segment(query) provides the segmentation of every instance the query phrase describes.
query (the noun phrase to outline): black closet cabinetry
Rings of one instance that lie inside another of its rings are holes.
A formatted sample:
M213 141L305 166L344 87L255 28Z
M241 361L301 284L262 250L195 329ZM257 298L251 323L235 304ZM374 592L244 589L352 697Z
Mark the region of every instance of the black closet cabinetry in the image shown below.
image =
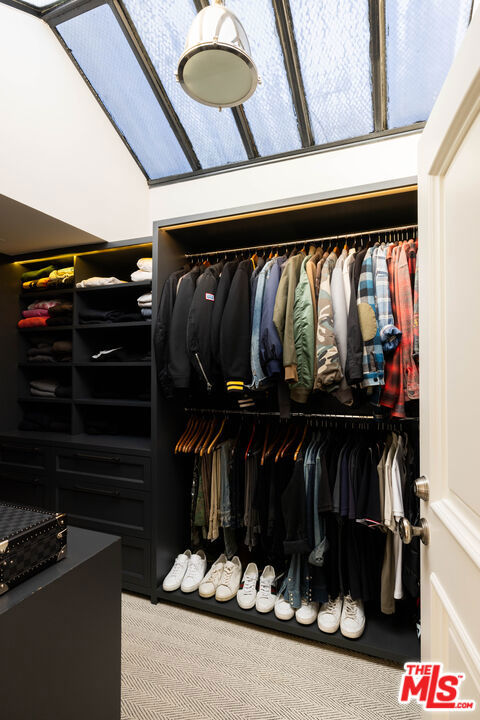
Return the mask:
M150 239L80 249L74 253L60 253L54 258L35 257L3 258L0 267L0 285L2 289L2 318L0 324L0 339L4 352L0 382L2 401L0 440L0 498L7 501L65 511L69 516L69 524L122 536L123 587L156 598L157 576L152 564L156 555L152 533L153 524L151 419L153 400L151 351L152 341L152 319L142 317L137 302L140 296L151 292L156 303L156 285L152 281L132 282L129 275L137 269L137 259L152 256L152 243ZM35 328L17 328L17 322L31 303L57 298L72 305L72 315L68 325ZM20 277L24 271L37 269L50 264L60 267L74 266L74 286L63 288L22 289ZM52 345L55 340L71 342L71 356L58 361L31 361L31 347ZM71 397L41 397L30 394L30 381L53 378L64 386L72 387ZM42 417L64 424L62 430L22 429L22 419ZM75 284L92 276L116 278L127 282L79 288ZM101 314L110 311L127 314L126 320L113 322L108 317L82 322L92 310ZM123 349L99 361L92 356L113 348Z

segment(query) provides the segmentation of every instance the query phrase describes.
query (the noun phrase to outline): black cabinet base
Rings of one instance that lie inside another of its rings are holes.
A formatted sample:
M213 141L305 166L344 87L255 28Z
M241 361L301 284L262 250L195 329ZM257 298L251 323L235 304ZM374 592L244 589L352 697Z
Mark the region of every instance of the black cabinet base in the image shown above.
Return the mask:
M273 612L266 614L259 613L254 609L247 611L241 609L235 599L225 603L219 603L213 598L204 600L197 593L185 594L180 591L166 592L161 588L158 588L158 600L174 603L235 620L259 626L267 629L285 633L375 657L392 661L403 665L406 661L415 661L420 659L420 647L415 630L410 624L398 623L392 616L374 617L367 618L366 628L361 638L353 640L343 637L339 631L332 635L322 633L316 623L309 626L300 625L294 618L289 621L278 620Z

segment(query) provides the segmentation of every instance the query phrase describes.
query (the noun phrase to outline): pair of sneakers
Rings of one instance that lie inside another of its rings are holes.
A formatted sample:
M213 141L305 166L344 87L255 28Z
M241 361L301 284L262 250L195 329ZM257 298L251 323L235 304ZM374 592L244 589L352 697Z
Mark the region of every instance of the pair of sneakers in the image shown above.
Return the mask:
M318 614L317 622L320 630L326 633L335 633L339 627L343 636L352 639L359 638L363 633L365 626L365 616L363 600L353 600L350 595L346 595L343 599L340 595L336 599L329 598L328 602L323 603Z
M242 573L242 568L240 560L238 556L234 556L229 562L223 553L213 564L199 586L199 595L204 598L209 598L215 596L216 600L220 602L225 602L231 600L237 594Z
M294 616L299 624L310 625L316 621L319 610L319 603L314 601L309 601L302 598L302 603L300 608L296 610L284 599L283 595L279 595L275 603L275 615L278 619L287 621L292 619Z
M268 564L264 569L260 577L257 565L254 563L249 563L243 576L237 595L237 601L239 606L243 609L247 610L255 607L258 612L263 613L267 613L274 609L276 594L276 579L274 567Z
M178 555L171 569L163 581L163 590L169 592L177 590L180 588L182 592L188 593L193 592L198 589L204 577L207 565L206 557L204 551L199 549L193 556L191 552L188 548L184 553Z

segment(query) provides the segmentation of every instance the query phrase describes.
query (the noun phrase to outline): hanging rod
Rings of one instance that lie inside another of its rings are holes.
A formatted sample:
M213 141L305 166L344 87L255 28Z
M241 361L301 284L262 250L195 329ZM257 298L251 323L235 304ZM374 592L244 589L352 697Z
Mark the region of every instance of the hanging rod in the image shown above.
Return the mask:
M334 235L303 240L297 240L278 243L270 243L263 245L258 245L232 249L227 249L204 252L200 251L183 255L186 258L193 258L199 256L206 256L227 254L243 252L251 250L256 250L267 249L277 247L284 247L305 244L314 244L317 242L324 242L328 240L338 240L347 238L362 237L373 235L379 235L383 233L398 232L413 229L418 229L418 224L400 226L353 233Z
M393 418L388 418L380 416L370 415L355 415L330 413L310 413L292 412L289 417L301 417L308 418L358 420L365 421L365 420L390 423L410 421L419 422L419 417ZM237 409L194 408L184 408L184 412L191 413L221 414L228 415L233 414L254 416L261 417L280 417L279 411L252 411Z

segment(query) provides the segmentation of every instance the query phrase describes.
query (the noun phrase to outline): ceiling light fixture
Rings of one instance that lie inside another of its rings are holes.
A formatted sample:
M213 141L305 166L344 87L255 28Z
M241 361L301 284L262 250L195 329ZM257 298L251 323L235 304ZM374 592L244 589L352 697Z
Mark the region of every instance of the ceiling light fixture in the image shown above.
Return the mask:
M219 108L236 106L242 104L253 94L260 80L254 63L251 57L248 39L243 26L234 13L225 7L223 0L214 0L214 4L202 9L195 18L189 30L185 49L179 60L176 78L188 95L200 103Z

